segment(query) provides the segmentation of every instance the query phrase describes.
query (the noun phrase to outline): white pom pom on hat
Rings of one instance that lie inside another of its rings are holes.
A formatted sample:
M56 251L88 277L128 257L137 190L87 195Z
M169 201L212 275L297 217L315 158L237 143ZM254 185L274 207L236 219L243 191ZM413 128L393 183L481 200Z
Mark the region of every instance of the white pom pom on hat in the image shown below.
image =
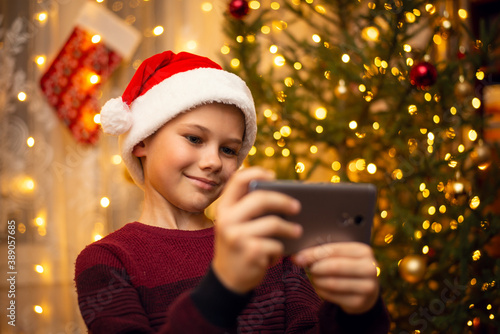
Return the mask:
M101 109L101 125L105 133L119 136L119 144L122 158L133 180L142 189L144 185L144 175L139 159L132 154L133 147L155 132L171 119L181 113L206 103L215 102L235 105L242 111L245 117L245 135L238 159L241 164L251 148L255 140L257 128L254 102L250 91L244 81L235 74L225 71L217 64L208 58L184 52L176 54L168 50L144 60L134 75L121 97L111 99Z
M101 124L104 132L108 134L115 135L119 135L123 134L129 130L132 125L132 119L129 107L126 103L124 103L121 97L110 99L102 108L100 114L101 120Z

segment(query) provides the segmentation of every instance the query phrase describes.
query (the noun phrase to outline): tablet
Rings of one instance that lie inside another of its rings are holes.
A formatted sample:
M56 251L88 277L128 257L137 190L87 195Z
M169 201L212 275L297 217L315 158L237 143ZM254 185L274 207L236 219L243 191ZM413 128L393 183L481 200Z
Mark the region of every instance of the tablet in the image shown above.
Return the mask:
M283 216L286 220L298 223L303 226L303 233L300 239L281 239L285 247L285 255L296 253L302 249L327 243L338 242L355 241L370 244L372 227L376 201L376 188L373 184L363 183L307 183L289 180L263 181L253 180L249 186L249 191L266 190L282 192L299 200L302 208L299 214L291 216Z

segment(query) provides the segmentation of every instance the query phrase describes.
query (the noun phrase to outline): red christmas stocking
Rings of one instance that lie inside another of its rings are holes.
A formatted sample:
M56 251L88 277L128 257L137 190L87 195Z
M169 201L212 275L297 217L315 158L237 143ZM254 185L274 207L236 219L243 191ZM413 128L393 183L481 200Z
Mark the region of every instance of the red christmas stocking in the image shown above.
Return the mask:
M50 105L54 107L58 116L67 126L76 140L82 143L94 143L98 140L99 126L93 119L101 108L96 97L101 84L105 82L122 60L130 58L135 50L140 40L140 35L137 30L130 26L103 6L92 2L87 1L76 21L76 25L68 39L50 66L41 78L41 88Z

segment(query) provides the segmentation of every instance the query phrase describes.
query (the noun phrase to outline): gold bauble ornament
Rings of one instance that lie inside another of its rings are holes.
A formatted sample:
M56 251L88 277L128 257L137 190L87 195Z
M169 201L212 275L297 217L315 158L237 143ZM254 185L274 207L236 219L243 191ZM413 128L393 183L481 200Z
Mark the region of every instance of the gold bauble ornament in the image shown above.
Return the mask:
M410 283L416 283L420 281L424 278L426 272L427 266L425 257L421 255L406 255L401 261L399 265L399 272L401 277L406 281Z
M461 174L457 171L455 179L449 180L446 186L445 191L445 198L453 205L463 205L468 200L471 189L471 185L469 181L461 176Z
M481 170L483 170L489 167L491 163L491 160L492 156L490 147L485 143L484 144L483 140L478 140L478 144L470 154L470 157L473 163Z

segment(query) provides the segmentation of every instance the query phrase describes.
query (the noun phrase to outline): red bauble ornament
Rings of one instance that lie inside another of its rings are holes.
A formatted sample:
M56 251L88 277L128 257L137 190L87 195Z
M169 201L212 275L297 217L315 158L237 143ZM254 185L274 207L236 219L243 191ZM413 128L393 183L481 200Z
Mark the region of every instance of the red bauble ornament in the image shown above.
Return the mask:
M249 5L247 0L232 0L229 5L229 11L232 16L237 19L240 19L244 17L248 14L249 10Z
M431 86L436 82L437 78L437 71L433 64L426 62L420 62L412 67L410 74L410 83L418 88L423 89L427 88Z

